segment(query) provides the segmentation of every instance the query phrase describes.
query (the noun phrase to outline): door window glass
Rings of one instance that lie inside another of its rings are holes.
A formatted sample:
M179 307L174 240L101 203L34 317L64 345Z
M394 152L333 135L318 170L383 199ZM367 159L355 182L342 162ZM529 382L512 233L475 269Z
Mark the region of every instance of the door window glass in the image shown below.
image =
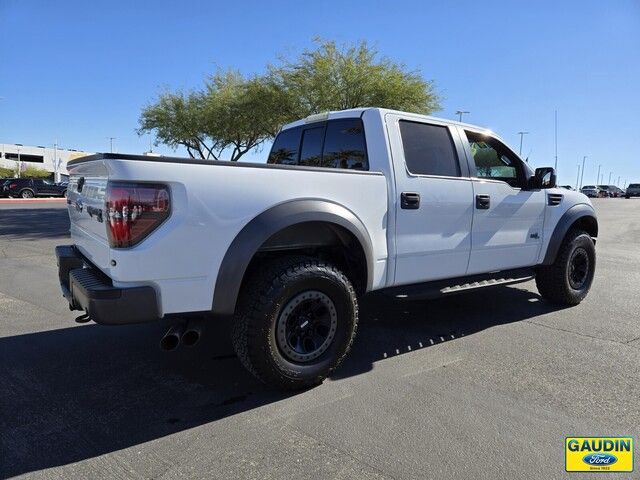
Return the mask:
M521 163L509 149L500 142L492 137L469 131L465 131L476 168L476 175L480 178L488 178L503 181L516 188L523 188L525 182L523 169Z
M401 120L399 123L406 165L409 171L414 174L445 176L460 176L460 170L457 156L451 136L447 127L416 122Z

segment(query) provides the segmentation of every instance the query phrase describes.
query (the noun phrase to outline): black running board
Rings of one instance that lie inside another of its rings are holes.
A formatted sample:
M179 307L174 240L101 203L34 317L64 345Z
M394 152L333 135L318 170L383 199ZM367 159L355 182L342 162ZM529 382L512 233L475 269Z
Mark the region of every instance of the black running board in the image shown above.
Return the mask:
M522 268L518 269L508 270L435 281L416 284L405 285L387 288L380 292L397 298L413 300L428 299L432 299L455 294L467 292L487 287L509 285L529 281L535 277L535 270L532 268Z

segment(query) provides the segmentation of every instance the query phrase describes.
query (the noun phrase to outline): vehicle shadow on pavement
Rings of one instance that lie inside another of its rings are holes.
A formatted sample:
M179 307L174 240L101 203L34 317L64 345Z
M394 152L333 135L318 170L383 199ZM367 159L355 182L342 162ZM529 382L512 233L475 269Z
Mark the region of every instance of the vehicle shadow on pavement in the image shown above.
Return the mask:
M31 240L60 238L68 236L70 225L68 212L66 208L18 208L14 209L0 209L0 238L8 239Z
M167 353L158 349L158 342L167 327L161 324L108 327L91 324L0 339L0 474L3 478L76 462L137 445L246 411L295 395L273 391L255 381L242 367L226 342L228 325L210 325L198 346ZM555 309L531 292L516 288L498 287L484 291L430 302L399 301L386 297L374 296L364 299L358 336L351 354L332 378L337 379L362 374L372 369L375 362L406 352L467 336L484 329L541 315Z

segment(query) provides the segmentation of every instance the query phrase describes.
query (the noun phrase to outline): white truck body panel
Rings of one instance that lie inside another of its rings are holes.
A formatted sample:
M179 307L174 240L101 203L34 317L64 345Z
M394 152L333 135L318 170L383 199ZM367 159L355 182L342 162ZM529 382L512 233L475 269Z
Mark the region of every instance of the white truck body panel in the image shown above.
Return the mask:
M411 174L406 167L398 121L404 119L444 126L451 130L461 162L473 162L462 129L477 127L430 117L380 109L356 109L330 113L327 118L361 117L364 123L369 170L365 172L299 167L283 168L261 165L166 161L161 158L135 159L120 158L70 163L69 207L72 239L81 253L112 280L114 287L152 286L158 294L160 315L211 310L218 272L226 252L240 231L256 216L277 205L296 200L320 200L342 206L352 213L365 227L372 251L373 266L369 283L372 290L512 268L534 266L542 262L555 227L562 215L575 204L591 204L583 194L562 189L521 191L501 181L479 179L471 175L448 177ZM105 223L99 223L87 215L86 206L104 207L106 181L153 182L169 185L171 200L171 216L138 245L127 249L111 248L107 240ZM417 210L400 209L400 193L406 191L420 193L421 207ZM481 211L473 206L476 194L491 195L491 209ZM564 197L559 206L547 206L547 193L561 193ZM77 182L82 177L85 183L82 193L77 193ZM283 127L287 128L305 124L302 120Z
M79 221L71 204L72 238L82 252L113 280L115 286L153 285L159 293L163 314L210 310L218 270L229 245L244 226L261 212L277 204L298 199L326 199L346 207L367 226L375 259L373 281L374 289L386 286L387 235L386 228L387 201L385 177L381 174L363 173L346 174L333 170L323 172L298 169L255 168L236 166L164 163L157 161L110 160L102 162L90 162L71 167L72 176L87 174L98 168L106 168L109 180L160 182L170 185L171 191L172 213L169 219L140 244L130 249L112 249L106 242L106 235L96 235L94 229L107 227L87 217ZM73 203L75 199L72 186L69 200Z

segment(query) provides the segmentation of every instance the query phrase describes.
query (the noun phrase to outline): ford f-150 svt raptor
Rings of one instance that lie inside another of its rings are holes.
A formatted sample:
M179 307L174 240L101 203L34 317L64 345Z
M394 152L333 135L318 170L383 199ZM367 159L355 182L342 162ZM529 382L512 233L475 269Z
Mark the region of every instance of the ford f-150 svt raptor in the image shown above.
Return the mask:
M428 297L535 278L540 295L553 303L576 306L588 294L594 275L597 219L589 199L581 193L556 188L553 168L530 169L500 138L483 128L437 118L375 108L362 108L316 115L285 126L275 140L266 164L225 162L115 154L97 154L69 162L68 206L73 245L57 247L60 284L71 309L84 311L84 318L103 324L124 324L170 318L174 323L164 340L167 347L196 341L198 333L183 324L190 314L207 315L208 321L233 315L233 345L241 361L258 379L281 388L301 388L319 383L340 364L353 342L358 320L358 298L368 292L382 290L399 297Z

